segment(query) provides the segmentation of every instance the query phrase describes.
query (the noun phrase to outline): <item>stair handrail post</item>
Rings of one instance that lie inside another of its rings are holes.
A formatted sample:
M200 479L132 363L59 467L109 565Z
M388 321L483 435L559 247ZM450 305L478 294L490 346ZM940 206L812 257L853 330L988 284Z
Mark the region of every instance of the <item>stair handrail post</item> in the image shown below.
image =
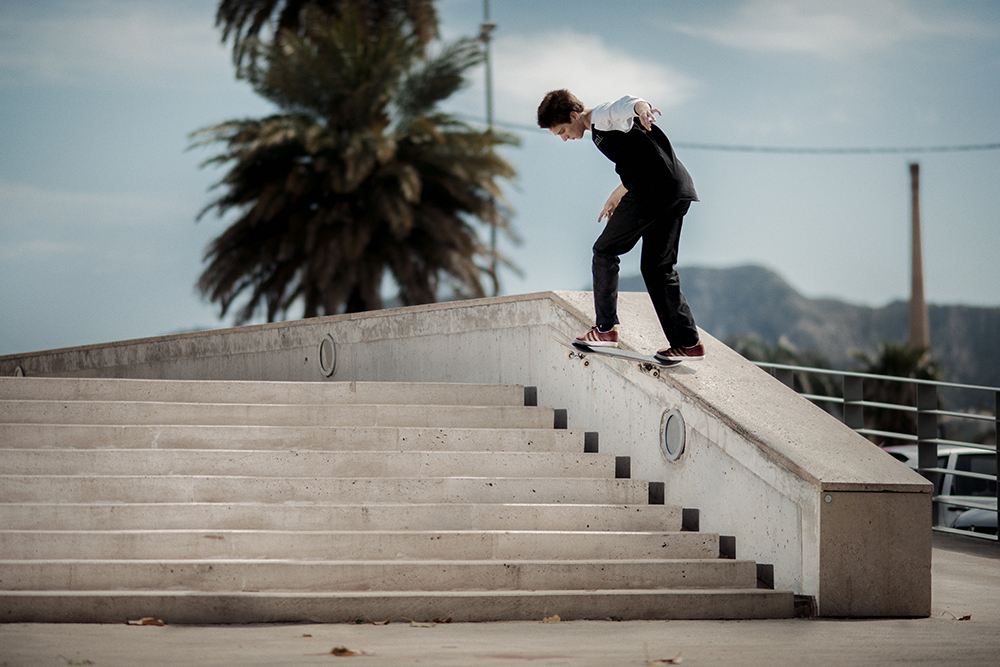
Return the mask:
M857 431L864 429L864 410L863 406L864 396L864 377L849 375L843 375L843 416L845 425Z
M934 494L939 488L939 473L927 470L938 468L937 451L939 427L937 410L938 404L937 389L936 385L918 383L916 387L917 431L917 463L918 471L934 485ZM933 520L932 525L938 525L937 519L938 513L932 509Z
M995 436L994 440L997 476L996 487L997 505L996 509L997 515L997 525L1000 526L1000 389L995 392L995 405L994 409L995 425ZM1000 540L1000 532L998 532L998 540Z

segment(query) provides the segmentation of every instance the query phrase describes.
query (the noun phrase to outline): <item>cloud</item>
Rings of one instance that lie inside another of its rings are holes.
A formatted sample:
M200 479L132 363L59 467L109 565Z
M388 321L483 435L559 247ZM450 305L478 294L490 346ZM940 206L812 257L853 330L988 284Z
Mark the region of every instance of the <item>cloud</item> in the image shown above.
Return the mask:
M748 51L810 54L822 58L835 59L880 51L902 42L936 36L988 36L991 30L960 17L939 17L921 16L911 0L841 0L833 4L827 0L750 0L733 16L717 25L678 25L675 29L692 36L705 38L729 47Z
M219 33L214 29L211 7L198 16L171 9L169 3L137 2L111 2L96 0L81 0L58 5L56 11L45 5L13 4L0 11L0 82L10 84L59 83L82 84L95 80L112 80L122 78L162 80L163 76L184 77L217 69L219 61L228 56L226 47L220 44Z
M0 181L0 208L4 213L0 233L0 283L39 273L63 273L70 270L93 275L105 275L141 272L165 261L174 250L165 246L163 231L171 229L177 220L192 218L183 203L165 197L128 193L75 192ZM30 273L24 275L25 266Z
M638 58L628 52L608 46L600 36L561 31L529 36L503 36L493 41L492 52L496 113L497 117L512 122L534 124L537 105L547 91L567 87L589 107L630 93L645 98L664 112L691 99L696 92L697 82L660 62Z
M55 220L70 227L86 226L92 230L98 228L137 227L147 226L152 219L174 216L180 212L178 203L163 197L131 193L76 192L44 188L31 185L7 182L0 182L0 210L4 211L4 228L20 225L31 228L41 221Z

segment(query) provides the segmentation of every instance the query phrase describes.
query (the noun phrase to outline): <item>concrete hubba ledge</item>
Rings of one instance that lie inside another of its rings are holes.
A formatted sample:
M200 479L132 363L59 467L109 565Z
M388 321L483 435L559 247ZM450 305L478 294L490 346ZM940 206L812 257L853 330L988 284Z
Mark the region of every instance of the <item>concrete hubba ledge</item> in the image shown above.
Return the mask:
M654 378L629 361L592 357L587 367L570 358L555 338L570 340L593 322L592 294L585 292L552 292L338 316L1 357L0 375L170 379L443 382L491 383L537 387L537 403L568 409L568 427L601 433L601 452L630 457L633 477L664 483L665 503L700 509L700 529L735 537L737 556L773 565L774 587L813 597L822 616L926 616L930 614L931 484L704 332L707 360L683 364ZM646 353L666 345L646 294L620 294L621 342Z

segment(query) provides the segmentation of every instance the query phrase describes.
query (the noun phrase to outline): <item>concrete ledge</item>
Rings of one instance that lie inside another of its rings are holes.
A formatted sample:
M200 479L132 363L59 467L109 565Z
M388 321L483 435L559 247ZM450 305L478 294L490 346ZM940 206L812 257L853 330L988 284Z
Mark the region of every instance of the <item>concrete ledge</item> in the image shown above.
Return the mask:
M18 450L10 449L3 454L4 473L8 475L114 475L118 476L195 475L210 471L213 475L267 477L314 477L318 474L339 478L409 478L417 475L431 477L534 477L544 470L547 477L598 478L616 478L616 461L614 455L552 452L463 452L460 457L449 451L430 452L381 450L348 452L221 450L112 450Z
M249 502L318 502L377 503L387 501L418 503L467 502L492 503L510 503L528 500L541 503L638 504L648 501L648 483L643 480L622 479L510 478L455 477L439 478L389 478L281 477L263 478L224 476L108 476L94 477L39 475L30 477L2 475L0 479L0 496L8 502L37 502L52 501L54 491L63 502Z
M353 426L382 426L492 428L553 428L554 410L546 407L414 405L288 405L219 403L74 401L0 400L0 420L6 423L37 424L170 425Z
M640 532L608 531L596 534L590 531L517 531L474 530L457 531L425 530L391 531L304 531L108 530L40 530L18 531L2 530L0 534L0 552L7 560L76 560L116 558L124 560L241 559L355 560L362 554L366 560L433 560L442 558L446 560L535 559L718 559L719 536L714 534L682 532Z
M325 383L238 381L158 381L129 379L0 377L0 400L88 401L93 400L117 401L282 404L338 404L524 406L524 388L516 385L458 383L366 382L329 382Z
M101 622L113 611L125 620L156 616L170 624L196 624L282 622L348 623L358 618L408 622L412 619L427 621L436 618L470 622L497 620L535 620L556 614L566 620L618 618L623 619L715 619L790 618L794 614L792 594L760 590L709 590L705 591L619 590L565 591L540 590L479 592L475 591L317 594L221 593L166 592L162 593L72 592L38 594L30 592L0 593L4 624L44 618L47 622Z
M471 428L399 427L288 426L284 427L228 425L150 425L0 424L0 448L97 448L120 449L127 448L198 449L223 447L232 449L346 451L383 449L398 451L487 451L584 452L586 433L581 430L526 429L518 428L493 429Z
M0 503L0 522L10 530L29 530L43 525L55 530L110 530L130 527L167 530L200 529L231 530L425 530L507 530L524 529L550 531L681 531L681 508L664 505L561 504L557 505L521 503L409 503L341 504L310 502L308 514L295 503L269 504L266 508L254 502L204 503L140 503L92 504L16 503Z
M599 588L599 583L610 589L756 589L756 565L751 561L716 559L477 560L300 561L210 559L206 560L89 560L0 561L0 568L4 573L4 591L31 590L72 590L89 585L99 590L286 591L365 591L370 589L396 591L462 590L582 590Z

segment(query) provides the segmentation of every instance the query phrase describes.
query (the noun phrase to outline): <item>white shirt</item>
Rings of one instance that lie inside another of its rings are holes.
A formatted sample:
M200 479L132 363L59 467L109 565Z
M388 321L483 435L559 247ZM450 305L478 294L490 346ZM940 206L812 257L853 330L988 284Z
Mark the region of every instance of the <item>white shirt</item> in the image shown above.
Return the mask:
M592 128L602 131L616 130L626 132L631 131L633 124L633 120L637 115L634 108L636 103L643 101L642 98L627 95L616 101L603 103L593 108L591 118L591 124Z

